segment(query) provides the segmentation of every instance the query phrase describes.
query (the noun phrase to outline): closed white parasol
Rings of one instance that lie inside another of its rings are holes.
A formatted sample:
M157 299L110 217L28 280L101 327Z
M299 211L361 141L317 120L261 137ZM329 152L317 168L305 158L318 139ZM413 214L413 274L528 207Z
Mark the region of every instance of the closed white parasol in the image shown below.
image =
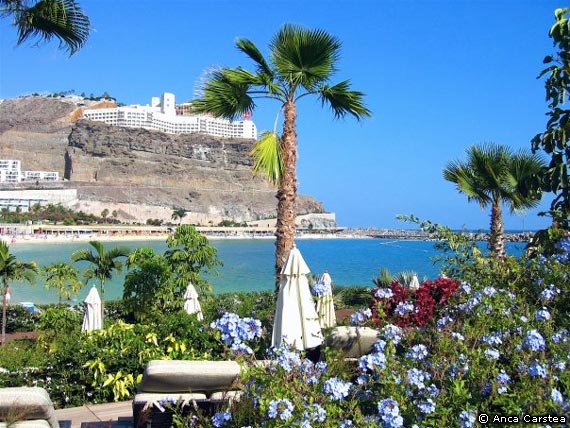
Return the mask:
M203 320L203 316L200 303L199 303L197 291L196 290L192 283L189 283L185 292L184 297L184 310L189 314L196 314L198 320Z
M328 328L336 327L336 316L334 306L332 291L332 279L328 272L325 272L319 280L321 287L323 290L317 297L317 313L320 324L323 329Z
M315 306L309 287L307 275L310 271L299 250L294 245L281 272L281 277L277 301L272 338L272 346L279 347L286 344L298 350L312 349L322 344L323 338Z
M82 326L82 331L89 331L101 329L102 327L101 300L99 294L95 285L94 284L84 301L85 305L85 313Z

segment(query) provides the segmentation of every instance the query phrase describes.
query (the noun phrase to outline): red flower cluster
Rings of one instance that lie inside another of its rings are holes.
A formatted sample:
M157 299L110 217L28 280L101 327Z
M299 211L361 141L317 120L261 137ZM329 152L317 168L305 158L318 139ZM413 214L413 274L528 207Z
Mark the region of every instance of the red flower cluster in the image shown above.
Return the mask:
M447 278L440 278L434 281L426 281L420 285L417 290L412 290L394 281L389 288L392 290L393 296L389 298L379 298L375 296L378 289L372 289L373 299L371 306L372 314L372 321L377 327L388 321L401 327L414 326L422 327L434 319L434 314L457 290L459 285L455 280ZM415 310L402 315L395 311L399 304L406 302L413 303Z

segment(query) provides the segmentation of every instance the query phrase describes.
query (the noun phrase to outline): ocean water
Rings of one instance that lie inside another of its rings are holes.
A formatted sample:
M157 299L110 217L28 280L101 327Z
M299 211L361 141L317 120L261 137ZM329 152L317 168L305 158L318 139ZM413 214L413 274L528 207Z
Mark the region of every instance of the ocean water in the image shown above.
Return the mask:
M335 285L351 286L355 285L372 286L372 279L377 276L381 268L388 268L392 273L414 270L420 279L426 277L431 279L439 276L439 266L432 263L432 258L436 255L433 242L374 239L299 239L296 243L313 274L321 275L327 269ZM209 275L208 278L213 287L215 294L234 291L251 291L272 290L274 286L274 240L268 239L219 240L211 239L210 243L218 249L218 257L224 264L218 269L219 275ZM23 244L9 248L21 261L34 261L41 266L47 265L57 262L70 262L70 255L79 248L92 248L85 242L69 243ZM12 302L30 301L37 304L58 302L58 297L55 291L45 289L39 276L35 286L20 282L12 284ZM126 241L105 243L105 247L125 246L131 249L147 246L161 253L168 249L164 241ZM106 300L121 298L125 272L106 282ZM72 301L76 303L83 301L90 287L94 283L92 279ZM508 243L507 249L510 254L520 254L525 244ZM76 263L81 272L86 268L87 264Z

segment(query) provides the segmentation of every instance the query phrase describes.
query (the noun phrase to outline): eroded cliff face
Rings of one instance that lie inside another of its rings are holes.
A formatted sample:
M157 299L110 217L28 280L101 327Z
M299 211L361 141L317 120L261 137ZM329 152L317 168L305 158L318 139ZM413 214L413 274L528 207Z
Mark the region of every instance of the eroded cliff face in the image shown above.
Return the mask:
M190 211L195 220L203 223L212 220L229 219L240 222L276 216L275 190L263 178L251 176L252 159L248 155L254 140L223 139L201 134L175 135L141 129L115 127L85 120L73 121L80 107L72 103L43 97L31 97L6 101L0 104L0 158L21 160L24 169L57 171L68 179L64 186L78 188L79 201L74 207L99 214L103 206L113 211L115 205L125 219L144 221L149 214L149 207L156 207L156 218L170 216L173 207L181 207ZM322 205L311 197L300 195L298 202L298 210L300 214L324 211Z

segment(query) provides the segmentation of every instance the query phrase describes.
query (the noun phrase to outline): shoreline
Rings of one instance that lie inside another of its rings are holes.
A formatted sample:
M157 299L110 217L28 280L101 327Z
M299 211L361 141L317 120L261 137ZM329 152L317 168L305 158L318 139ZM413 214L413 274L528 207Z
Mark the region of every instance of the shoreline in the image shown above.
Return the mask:
M153 241L165 241L172 232L164 230L143 231L139 228L132 229L124 227L111 230L99 230L91 233L69 230L56 233L42 233L0 234L0 239L10 245L16 246L41 245L96 241L106 242ZM340 230L299 231L295 237L296 240L347 239L390 239L402 241L436 241L428 233L418 230L395 229L353 228L348 228ZM222 240L275 240L276 238L273 232L268 230L245 230L241 228L220 230L218 227L211 230L197 229L211 241ZM507 242L518 242L529 243L535 232L519 232L513 233L508 232L504 234ZM473 241L483 242L488 240L488 234L484 232L466 232Z

